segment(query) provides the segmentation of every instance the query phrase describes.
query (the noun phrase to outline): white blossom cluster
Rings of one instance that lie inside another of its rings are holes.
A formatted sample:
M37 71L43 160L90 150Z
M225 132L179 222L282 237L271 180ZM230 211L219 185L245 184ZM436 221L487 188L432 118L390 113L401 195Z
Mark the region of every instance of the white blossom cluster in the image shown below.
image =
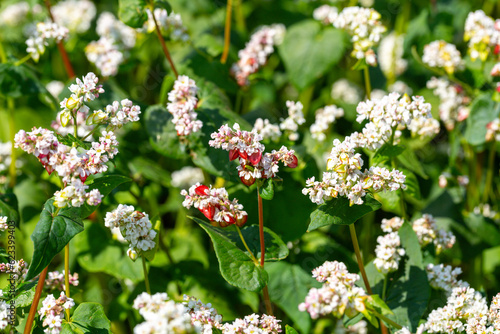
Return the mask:
M243 206L239 204L237 199L229 200L227 192L225 188L213 188L197 183L191 186L187 192L184 188L181 192L181 195L186 197L182 204L185 207L189 209L193 206L199 210L212 222L214 222L221 227L226 227L235 223L239 228L246 223L248 215L246 211L243 211Z
M378 12L371 8L353 7L346 7L339 14L335 8L325 5L315 10L314 14L314 18L328 24L333 24L336 28L346 30L351 36L351 42L353 42L353 48L352 55L357 59L364 59L368 65L375 66L377 63L377 58L372 48L380 42L382 34L386 31L386 27L381 24L380 20L381 16Z
M493 297L490 307L488 307L486 299L482 297L480 293L469 287L461 287L453 289L451 294L448 298L447 303L445 306L432 311L424 324L420 325L417 331L421 333L445 333L449 334L458 333L476 334L477 333L488 333L495 334L500 332L500 293Z
M33 33L26 41L27 48L26 51L30 54L32 59L37 62L39 60L40 56L44 54L46 46L48 46L50 41L59 42L68 37L68 29L55 23L47 22L40 22L36 24L36 28Z
M0 173L8 169L10 165L11 161L12 144L11 142L1 143L0 141ZM17 165L17 160L16 163Z
M139 116L141 113L140 107L137 105L133 105L133 102L128 99L124 99L119 102L115 100L111 105L107 105L104 110L98 110L93 112L92 123L96 124L105 122L109 123L109 128L112 129L120 128L124 125L130 122L134 122L139 121Z
M384 232L387 233L396 232L403 226L404 222L405 221L401 218L396 216L390 219L382 219L381 223L381 227Z
M402 95L406 94L411 95L413 91L411 87L410 87L404 82L399 80L397 81L396 81L388 87L388 91L395 92L396 92Z
M403 328L395 332L394 334L412 334L410 330L406 327L403 327Z
M299 136L298 131L298 126L306 122L303 113L303 106L301 102L286 101L286 105L288 109L288 117L282 120L281 118L280 129L289 133L288 140L294 141L298 140Z
M173 116L172 122L175 124L175 128L178 136L185 136L198 131L202 128L203 124L200 120L197 119L197 114L194 110L196 109L198 102L196 95L198 91L195 81L186 76L182 75L181 74L175 82L172 90L168 94L168 98L167 109Z
M8 217L6 216L0 216L0 232L4 232L9 228L8 221Z
M346 79L343 78L338 80L332 85L331 96L334 100L338 100L350 104L358 104L362 98L362 94L361 90L358 86Z
M53 80L46 84L46 88L53 97L57 99L60 94L64 89L65 88L65 84L62 82L57 80Z
M412 223L413 229L416 233L420 244L423 247L433 242L438 255L442 250L451 248L455 244L456 238L452 232L448 232L442 229L439 229L433 216L429 214L424 214L422 217L416 220Z
M280 130L280 126L275 124L269 123L271 122L267 119L258 118L255 122L254 125L252 132L256 132L257 133L261 136L263 140L267 140L268 139L274 141L278 141L282 134Z
M223 334L244 334L248 333L263 334L277 334L282 332L281 326L280 324L281 320L277 320L274 316L264 314L260 316L257 314L253 314L246 316L242 319L238 318L231 323L227 323L223 325L221 329Z
M102 12L98 19L96 31L100 38L98 41L94 41L86 46L85 51L87 57L89 61L95 64L103 76L113 76L117 74L119 65L125 60L124 52L134 47L136 39L136 31L123 23L119 20L111 13L107 12Z
M177 171L172 172L171 177L172 178L171 183L172 186L178 188L185 188L189 186L194 183L199 183L203 182L204 178L203 171L199 168L190 166L186 166L181 169Z
M487 218L493 219L494 220L499 220L500 216L498 212L492 209L492 207L487 203L483 203L485 204L480 204L473 209L473 212L477 215L481 215Z
M233 64L231 68L231 72L235 77L239 86L245 86L249 85L249 75L257 72L260 67L264 65L267 61L268 56L274 52L274 46L281 44L286 30L284 25L280 24L276 24L269 26L264 26L259 29L251 36L250 41L246 44L245 48L239 51L238 55L239 59L237 63Z
M154 8L154 16L157 22L161 32L163 36L168 36L174 41L178 41L187 42L190 38L187 32L187 29L184 25L182 19L180 15L173 12L169 13L164 9L158 8ZM145 24L148 32L152 32L155 28L152 13L148 8L147 12L148 16L148 20Z
M10 309L10 305L5 301L1 299L0 300L0 330L2 330L6 329L9 324ZM1 289L0 291L0 297L4 296L3 295L3 291Z
M115 210L106 213L105 221L105 226L111 229L114 228L120 228L121 234L129 243L129 248L127 253L130 258L134 260L143 252L146 252L154 248L156 244L155 239L157 233L153 228L152 224L147 213L136 211L134 207L121 204Z
M26 19L28 14L30 10L30 5L25 1L21 1L16 3L11 4L5 7L3 11L0 12L0 26L6 26L13 27L17 26Z
M212 334L212 328L222 328L222 317L217 311L210 303L204 304L199 300L191 296L183 295L183 305L186 307L187 311L191 316L191 321L194 326L201 329L201 334Z
M467 287L470 285L468 283L458 279L457 277L463 272L460 267L453 268L452 266L442 264L436 265L432 264L428 264L426 267L427 276L430 284L432 288L443 290L450 294L454 288L461 287Z
M328 261L321 266L313 270L313 276L318 281L324 283L320 289L314 288L310 289L304 303L299 304L299 310L308 312L313 319L317 319L319 316L331 314L338 318L342 317L344 313L352 317L365 309L364 300L366 293L362 288L356 286L355 282L359 280L359 275L355 274L349 273L344 263L335 261L332 262Z
M56 289L61 291L65 291L65 272L64 270L61 272L58 271L48 272L45 284L48 289L52 290ZM71 274L71 273L68 275L69 279L69 285L75 286L75 287L79 285L79 277L78 273Z
M96 15L96 8L93 2L88 0L65 0L59 2L53 6L52 5L51 11L54 17L56 23L69 29L70 32L83 33L89 30L92 21Z
M442 40L438 40L424 46L422 61L429 66L435 68L442 68L449 74L453 74L457 70L462 70L464 67L464 63L461 57L460 53L457 49L455 45L446 42Z
M322 142L326 139L326 133L330 125L338 118L344 116L344 110L334 105L328 105L315 111L315 122L310 126L310 130L312 138Z
M377 245L375 250L376 256L375 260L373 262L378 271L385 275L391 272L397 271L399 267L399 263L401 259L405 254L405 250L401 246L400 238L397 232L391 232L377 238Z
M362 197L366 196L367 192L393 191L407 188L404 184L406 178L404 174L394 168L391 172L387 168L377 167L371 167L363 172L361 170L363 163L360 153L355 153L355 148L360 146L354 142L352 135L341 142L336 138L333 142L333 147L327 162L327 170L332 170L332 172L324 172L323 177L321 182L315 181L315 177L309 178L306 182L306 187L301 191L305 195L309 195L310 200L314 203L318 204L322 204L327 200L341 196L346 196L349 200L351 205L355 204L360 205L364 203Z
M344 325L343 322L339 320L336 325L335 330L332 334L368 334L368 325L366 321L362 320L355 324L347 327L347 329Z
M361 124L365 119L369 121L362 130L362 133L356 133L352 135L354 140L358 146L367 148L373 150L380 148L384 143L389 143L392 137L396 143L401 135L401 130L408 128L414 136L418 135L427 136L436 134L439 130L439 123L436 121L430 123L426 120L432 118L431 111L431 105L425 102L424 98L420 96L414 96L410 98L407 94L401 97L399 93L391 93L382 98L359 102L356 110L358 115L356 119ZM432 129L425 129L429 127Z
M72 298L67 297L64 292L61 292L59 298L55 299L54 295L50 294L44 299L42 303L42 307L38 311L41 321L43 318L43 326L46 327L43 333L52 334L59 334L62 329L62 321L64 317L65 310L71 309L75 304Z
M446 128L450 131L454 129L456 123L464 121L468 116L470 110L468 106L470 104L471 100L466 94L464 90L461 86L454 84L445 78L440 78L432 77L427 83L427 88L432 89L434 94L439 97L440 101L439 110L439 115L441 120L445 125Z
M494 48L500 44L500 20L494 20L488 16L481 10L477 10L477 11L469 13L466 19L464 30L464 40L468 42L468 51L472 60L479 58L483 61L485 61L491 51L492 46Z
M486 129L486 141L500 141L500 119L498 118L497 118L487 124Z
M293 168L297 167L298 161L293 150L288 150L284 145L278 151L274 150L271 152L264 152L265 146L261 143L262 137L254 130L251 132L241 130L239 124L235 123L232 129L226 124L220 127L218 131L211 134L212 140L209 141L209 145L216 148L220 148L229 152L229 157L231 161L239 158L239 164L238 169L240 178L243 183L247 185L253 184L256 179L265 178L263 179L275 177L279 169L278 163L281 162L286 166Z
M13 263L0 263L0 272L3 273L10 274L13 279L18 281L23 280L26 275L28 271L27 265L25 261L23 259L17 260L19 261L14 260Z
M393 32L384 38L383 38L378 49L378 57L380 68L384 74L388 78L394 78L402 74L406 69L408 64L407 60L403 59L404 47L404 35L399 35Z

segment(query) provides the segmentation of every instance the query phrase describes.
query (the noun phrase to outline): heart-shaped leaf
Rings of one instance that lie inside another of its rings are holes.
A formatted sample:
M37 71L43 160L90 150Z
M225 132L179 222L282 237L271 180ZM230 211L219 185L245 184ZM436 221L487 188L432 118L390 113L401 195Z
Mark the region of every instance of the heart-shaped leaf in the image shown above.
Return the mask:
M85 333L86 334L102 334L111 333L111 322L106 316L102 305L91 302L87 302L79 305L76 309L71 319L71 321L62 325L61 334Z
M274 196L274 191L273 180L271 179L265 179L262 183L262 185L259 185L259 193L262 198L266 200L272 200Z
M119 6L118 13L119 19L127 25L133 28L141 28L147 20L148 16L146 10L146 0L119 0Z

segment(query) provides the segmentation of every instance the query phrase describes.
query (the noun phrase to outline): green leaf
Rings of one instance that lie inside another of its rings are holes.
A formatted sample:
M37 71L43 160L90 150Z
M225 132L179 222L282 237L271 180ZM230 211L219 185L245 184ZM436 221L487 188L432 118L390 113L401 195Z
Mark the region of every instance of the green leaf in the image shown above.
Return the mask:
M167 111L165 106L161 105L154 105L147 108L145 112L145 121L146 129L150 137L150 142L154 149L161 154L174 159L184 159L188 157L187 147L186 142L180 142L175 126L172 122L172 115Z
M415 154L413 150L409 149L408 150L404 150L401 154L397 156L397 160L405 167L418 175L423 178L426 179L428 178L420 162L420 161Z
M381 147L377 150L372 159L372 165L376 165L381 164L394 158L398 156L405 151L406 147L399 145L391 145L387 143Z
M262 183L262 185L259 185L259 193L262 198L266 200L272 200L274 196L274 191L273 180L271 179L265 179Z
M169 2L164 0L155 0L154 4L155 8L158 8L165 9L169 15L172 11L172 8Z
M301 91L309 86L326 73L341 59L345 52L346 48L346 36L344 32L330 27L322 28L321 23L311 20L304 20L293 25L288 29L283 42L278 48L291 82Z
M87 302L79 305L76 309L69 323L63 324L61 334L79 333L90 334L100 334L111 333L111 322L106 316L103 307L99 303Z
M268 228L264 226L265 262L279 261L285 258L290 254L288 248L279 236ZM260 249L259 225L250 225L241 229L241 232L249 248L257 259L260 259L261 254ZM230 226L221 230L220 232L224 234L243 251L249 255L245 248L237 231L232 231Z
M19 288L16 292L17 294L15 298L14 297L15 303L15 307L18 308L22 308L31 305L34 298L36 287L36 283L29 283Z
M227 282L236 287L256 292L262 290L267 283L268 279L268 273L258 264L254 263L252 259L243 251L234 244L225 234L222 229L214 227L207 223L195 217L190 217L197 223L208 233L213 243L215 252L218 259L221 274Z
M493 247L498 246L500 238L500 233L497 224L492 220L481 215L474 214L473 213L465 217L464 221L468 228L470 233L479 237L482 241L485 248L488 246Z
M14 221L15 225L19 227L20 219L18 208L18 203L16 195L13 193L6 193L4 194L0 194L0 216L7 216L7 221Z
M127 25L133 28L142 28L148 17L146 10L146 5L147 5L145 0L119 0L119 6L118 13L119 19Z
M86 227L85 231L76 237L74 243L77 255L76 258L80 266L89 272L103 272L120 279L129 279L135 282L144 280L141 261L133 262L126 254L126 250L127 246L111 239L107 230L102 223L91 223Z
M367 195L364 199L364 203L360 205L349 205L349 200L345 197L335 198L321 205L314 211L310 214L311 221L308 228L308 232L324 226L333 225L349 225L354 223L362 217L371 212L378 210L382 205L370 195Z
M268 287L271 300L277 305L293 320L294 324L301 332L306 333L310 332L312 320L306 312L299 312L298 305L304 301L309 290L314 287L318 288L321 284L314 279L310 274L306 272L298 264L291 264L284 261L279 262L266 265L266 270L269 275L269 282Z
M288 325L286 325L286 334L299 334L294 328Z
M127 177L119 175L106 175L99 178L93 179L86 184L89 186L87 193L94 189L98 189L101 194L105 197L108 195L116 188L120 185L131 181L131 179ZM90 215L96 210L98 206L92 206L85 203L81 208L81 218L84 219Z
M81 217L81 208L77 208L73 207L60 209L56 214L57 209L54 205L54 199L49 199L45 204L39 220L31 236L34 243L34 251L31 264L25 279L29 280L40 274L43 269L50 264L52 260L69 242L75 235L83 231L84 228Z
M418 201L422 200L421 195L420 188L418 180L415 174L408 170L402 169L399 170L406 176L405 184L407 189L403 190L398 190L399 192L404 190L404 194L405 198L408 195L412 198Z
M400 200L401 202L400 196L400 192L398 191L381 191L383 192L376 193L375 196L378 201L382 204L382 208L384 211L391 212L397 215L402 216Z
M77 147L81 147L87 150L91 148L91 143L89 142L85 142L83 141L79 138L74 137L72 134L68 134L64 136L61 135L57 133L55 134L59 142L67 146L72 147L73 143L76 143Z
M16 66L10 63L0 64L0 96L7 97L17 98L24 96L38 94L44 94L51 100L54 105L58 105L54 98L38 80L36 76L26 65Z
M485 143L486 129L487 124L495 119L499 114L500 108L498 103L493 101L491 93L486 93L475 99L470 108L470 114L466 121L467 127L465 133L465 138L470 145L477 146Z

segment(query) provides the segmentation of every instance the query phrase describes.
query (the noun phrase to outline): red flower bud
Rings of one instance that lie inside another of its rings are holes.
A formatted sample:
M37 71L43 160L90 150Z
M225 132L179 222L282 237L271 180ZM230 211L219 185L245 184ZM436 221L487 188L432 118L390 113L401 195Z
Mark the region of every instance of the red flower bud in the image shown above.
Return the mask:
M205 217L211 221L212 221L215 214L215 207L213 206L207 206L207 207L200 209L199 209L205 216Z
M248 216L246 215L242 216L241 218L237 219L235 224L239 227L241 227L246 223Z
M234 149L229 151L229 160L232 161L236 159L239 155L239 151L238 149Z
M298 164L298 158L294 155L292 155L292 162L288 163L287 166L291 168L296 168Z
M262 156L262 152L261 151L257 151L250 155L249 160L254 166L258 164L260 161Z
M248 157L248 156L247 152L243 151L244 152L240 151L239 152L239 156L243 159L247 159Z
M494 54L499 54L500 52L500 45L496 45L494 49Z
M250 179L245 179L244 177L240 177L240 179L245 185L250 186L255 183L255 178L253 177L248 178Z
M202 185L201 185L196 188L195 189L196 194L201 195L199 196L208 195L208 190L209 190L208 186Z

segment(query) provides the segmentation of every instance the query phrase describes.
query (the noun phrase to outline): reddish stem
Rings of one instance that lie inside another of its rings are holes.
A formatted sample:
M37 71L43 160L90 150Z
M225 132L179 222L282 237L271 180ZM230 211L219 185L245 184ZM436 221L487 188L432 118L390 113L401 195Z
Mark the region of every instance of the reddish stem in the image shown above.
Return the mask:
M176 78L179 76L169 52L164 39L162 35L158 24L154 14L154 10L152 16L155 25L155 29L159 40L162 46L163 51L174 73Z
M260 263L261 267L264 267L265 253L264 231L263 228L263 208L262 199L259 192L258 193L258 204L259 224L260 243L261 249L261 254Z
M24 334L30 334L31 332L32 326L36 312L37 312L37 308L40 298L45 282L46 275L48 270L48 265L42 272L39 277L38 283L36 289L34 298L32 303L31 306L24 331Z

